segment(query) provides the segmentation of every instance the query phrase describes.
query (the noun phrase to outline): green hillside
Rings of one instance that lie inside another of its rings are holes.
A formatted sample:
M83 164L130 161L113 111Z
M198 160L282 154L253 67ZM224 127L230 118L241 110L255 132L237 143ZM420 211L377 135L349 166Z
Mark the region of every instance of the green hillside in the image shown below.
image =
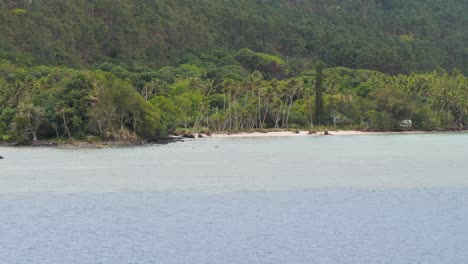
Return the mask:
M44 64L65 65L74 67L95 65L110 60L133 67L176 65L185 59L184 55L204 53L220 48L235 51L244 48L284 57L309 60L320 59L330 66L371 69L389 73L409 73L413 71L430 71L440 68L450 71L456 68L466 73L468 69L468 47L468 1L452 0L298 0L126 0L1 0L0 5L0 57L28 66Z
M457 130L466 128L468 119L468 1L444 0L236 0L0 0L0 142L25 141L40 139L146 141L158 140L183 129L186 133L277 129L356 129L369 131L422 130Z

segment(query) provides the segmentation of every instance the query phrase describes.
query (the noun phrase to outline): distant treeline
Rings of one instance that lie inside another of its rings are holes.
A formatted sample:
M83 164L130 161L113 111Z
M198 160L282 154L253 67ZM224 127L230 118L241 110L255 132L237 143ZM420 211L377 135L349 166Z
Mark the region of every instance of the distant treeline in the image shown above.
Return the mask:
M104 63L92 69L85 70L48 66L22 67L5 60L0 62L0 137L2 141L46 139L83 139L90 138L124 140L153 140L165 137L179 128L193 133L201 130L220 131L234 131L271 128L294 129L300 128L315 130L323 126L374 131L408 129L406 120L412 120L412 129L436 130L461 129L468 123L468 79L458 71L429 73L391 76L380 72L367 70L356 70L340 67L326 68L324 64L318 63L312 68L300 72L292 76L285 60L275 56L244 49L227 56L215 53L201 58L193 58L191 62L174 67L164 67L158 70L145 70L131 71L119 65Z
M158 68L165 66L177 66L191 60L191 55L201 56L208 50L223 49L225 55L243 48L283 57L296 74L311 67L311 62L321 60L331 67L341 66L356 69L369 69L391 74L419 72L430 72L439 68L450 72L456 69L468 75L468 1L463 0L257 0L62 0L0 0L0 59L5 59L24 67L43 65L63 65L73 68L86 68L107 61L134 69L145 67Z

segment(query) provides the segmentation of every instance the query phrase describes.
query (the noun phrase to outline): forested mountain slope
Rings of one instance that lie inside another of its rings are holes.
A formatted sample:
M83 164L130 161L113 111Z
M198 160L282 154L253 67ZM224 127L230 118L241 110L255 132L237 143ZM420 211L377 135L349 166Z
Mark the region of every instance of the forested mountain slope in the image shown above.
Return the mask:
M149 0L0 0L0 144L43 139L64 140L111 140L136 142L158 140L176 132L196 133L200 131L231 132L271 129L302 129L315 130L338 129L356 129L368 131L423 130L467 130L468 116L468 0Z
M372 69L391 74L430 71L440 68L451 71L456 68L468 73L468 1L463 0L235 0L23 0L0 0L0 57L25 66L48 64L81 67L111 61L134 67L157 67L180 64L187 57L183 55L206 53L216 49L223 49L227 52L247 48L260 52L279 55L292 61L302 59L306 61L321 59L329 66Z

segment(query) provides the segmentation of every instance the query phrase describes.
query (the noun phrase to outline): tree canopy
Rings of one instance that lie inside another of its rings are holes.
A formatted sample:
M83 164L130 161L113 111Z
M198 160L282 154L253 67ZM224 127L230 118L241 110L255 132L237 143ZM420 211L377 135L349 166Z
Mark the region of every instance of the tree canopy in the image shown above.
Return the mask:
M218 131L239 131L257 129L320 129L333 128L369 130L393 130L416 129L432 130L463 129L468 123L468 48L468 2L452 0L361 0L237 0L48 0L0 0L0 137L0 141L50 139L58 139L155 140L181 130L190 133L201 130Z
M243 62L248 61L260 68L265 66L263 60L273 60L280 65L285 60L264 54L273 54L298 63L297 67L312 60L321 60L331 67L340 66L357 69L370 69L392 74L431 71L439 68L451 71L456 68L468 74L468 50L465 45L468 41L468 2L456 0L359 0L236 0L78 0L0 0L0 58L8 59L22 66L43 65L65 65L71 67L87 67L110 61L135 68L150 67L177 66L193 56L203 56L204 51L218 49L236 51L245 48L258 52L256 57L246 53L239 54Z

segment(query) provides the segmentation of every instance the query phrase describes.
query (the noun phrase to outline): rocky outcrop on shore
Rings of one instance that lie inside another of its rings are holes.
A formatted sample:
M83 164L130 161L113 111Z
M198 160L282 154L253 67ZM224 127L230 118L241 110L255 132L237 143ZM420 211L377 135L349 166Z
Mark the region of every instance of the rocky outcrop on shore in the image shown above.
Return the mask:
M140 146L152 144L167 144L177 142L182 142L184 139L180 137L170 137L168 138L161 139L150 141L98 141L94 142L86 141L66 141L62 142L42 141L35 141L13 142L0 142L0 146L9 147L54 147L67 149L80 148L96 149L118 147L123 147Z

